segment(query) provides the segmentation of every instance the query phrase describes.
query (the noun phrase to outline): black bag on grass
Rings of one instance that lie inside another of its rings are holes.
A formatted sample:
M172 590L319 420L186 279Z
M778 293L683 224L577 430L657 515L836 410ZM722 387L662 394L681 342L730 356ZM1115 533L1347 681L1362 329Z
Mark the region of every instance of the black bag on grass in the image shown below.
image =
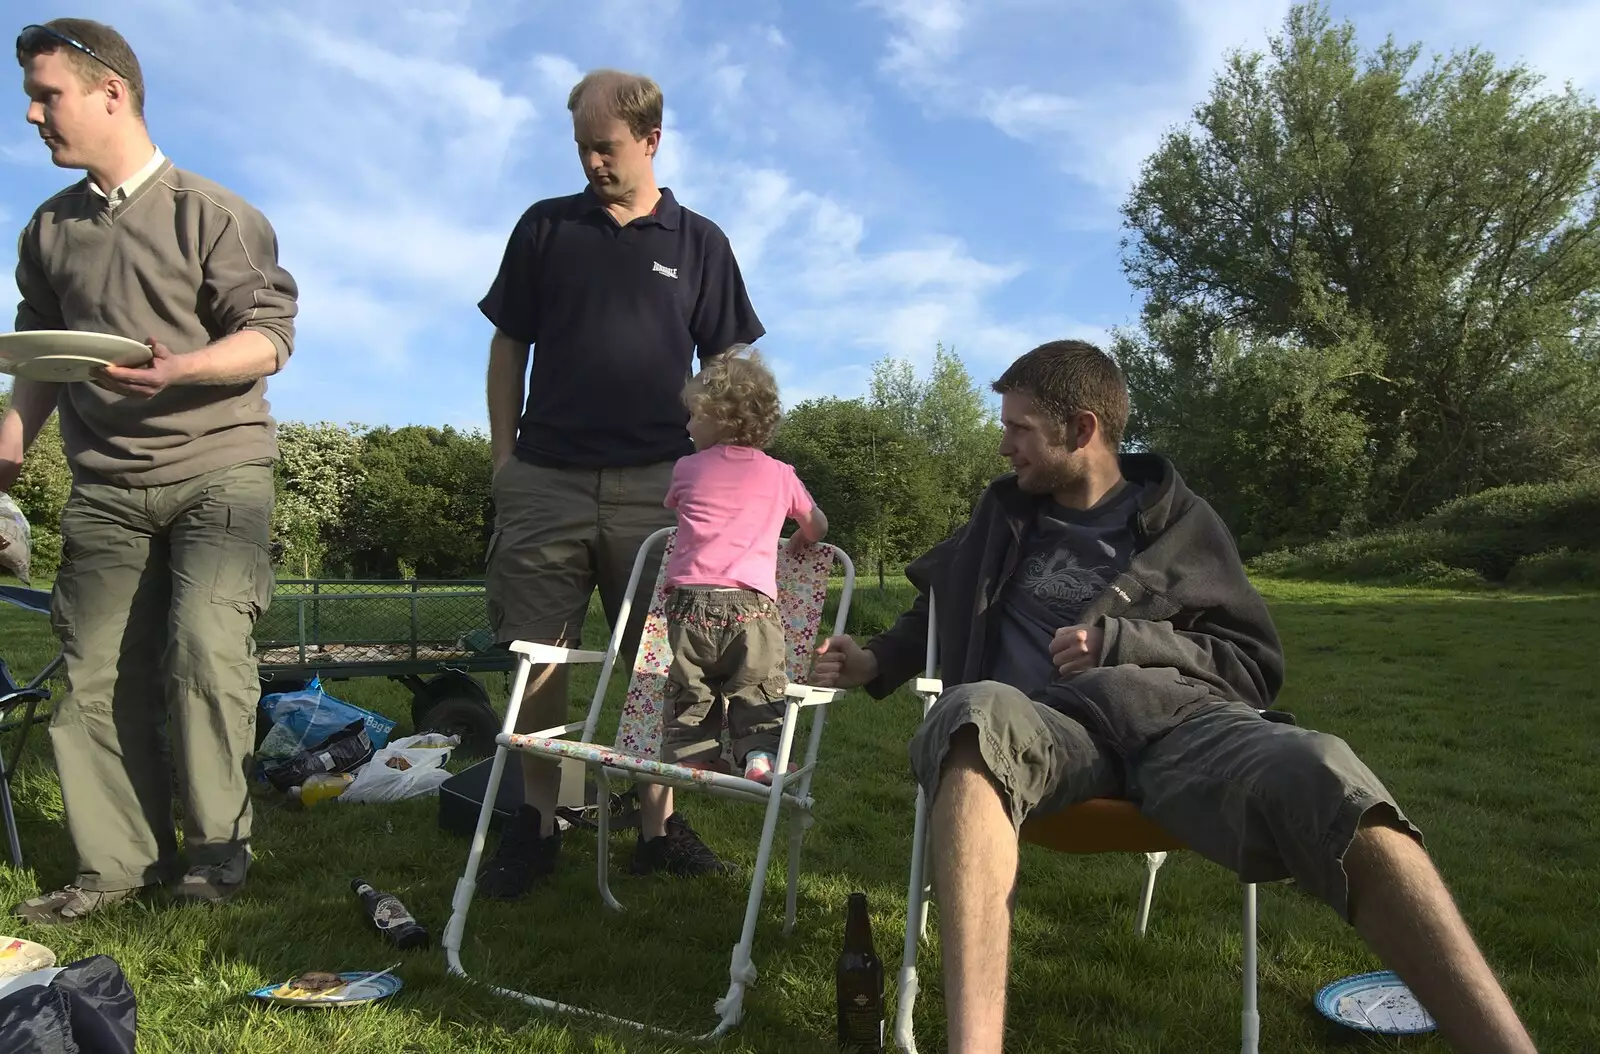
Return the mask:
M136 998L120 966L110 956L98 955L75 962L62 969L48 985L24 988L0 999L0 1050L8 1054L135 1054Z
M316 746L285 758L266 758L259 762L260 773L278 790L286 793L290 787L303 786L307 779L316 774L339 774L353 771L367 763L376 754L364 719L356 719Z

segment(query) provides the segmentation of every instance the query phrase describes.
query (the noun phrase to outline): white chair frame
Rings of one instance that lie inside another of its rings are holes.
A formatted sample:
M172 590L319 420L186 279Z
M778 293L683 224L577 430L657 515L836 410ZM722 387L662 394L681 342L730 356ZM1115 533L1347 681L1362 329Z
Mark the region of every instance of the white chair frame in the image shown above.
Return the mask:
M509 703L465 868L456 888L443 942L451 972L467 979L460 953L496 795L508 754L517 750L553 759L582 760L598 782L597 882L602 901L614 911L624 910L609 886L610 787L613 778L700 790L717 796L765 805L765 817L739 940L731 951L729 989L713 1006L720 1020L712 1030L695 1038L712 1039L730 1032L742 1019L744 994L758 976L750 954L780 813L785 806L791 811L784 933L791 933L795 922L800 855L804 832L813 822L814 801L811 790L828 705L843 691L790 682L785 689L785 711L771 785L732 775L687 768L596 746L592 742L648 553L676 531L669 527L656 531L640 546L606 651L589 651L518 641L510 646L518 657ZM523 696L534 665L551 663L601 663L600 676L585 719L523 735L515 732ZM573 1014L660 1034L677 1035L670 1030L490 984L490 991L540 1009ZM853 594L855 571L849 556L833 545L817 544L845 574L833 632L843 633ZM794 772L787 771L801 713L814 710L803 762ZM578 740L565 738L580 731Z

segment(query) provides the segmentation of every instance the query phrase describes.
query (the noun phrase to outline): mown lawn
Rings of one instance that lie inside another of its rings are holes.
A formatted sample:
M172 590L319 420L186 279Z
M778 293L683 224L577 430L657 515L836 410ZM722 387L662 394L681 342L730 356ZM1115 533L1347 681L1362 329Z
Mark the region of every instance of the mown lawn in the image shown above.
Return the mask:
M1594 678L1600 646L1600 595L1519 595L1346 587L1263 581L1287 644L1290 676L1282 704L1306 724L1342 734L1375 767L1416 821L1544 1051L1600 1051L1600 693ZM405 956L401 994L370 1009L317 1013L258 1008L243 993L305 969L381 969L397 958L368 928L347 886L355 874L398 893L438 938L468 846L438 829L433 801L384 806L324 806L296 813L264 801L257 810L257 865L246 893L224 910L139 905L68 929L36 933L65 961L101 951L123 963L140 997L140 1050L148 1052L661 1051L694 1047L542 1014L448 975L439 950ZM1131 930L1142 859L1064 857L1025 848L1012 977L1011 1051L1226 1051L1238 1043L1238 886L1221 869L1180 853L1162 871L1149 939L1137 941ZM630 910L609 915L593 892L593 835L569 834L567 865L552 886L516 906L478 904L467 929L466 966L480 978L675 1028L704 1030L727 983L727 954L738 934L745 879L692 883L624 875L629 833L616 836L613 889ZM917 709L906 693L880 703L852 693L831 716L794 936L781 936L781 866L775 866L755 952L761 975L741 1030L715 1050L801 1053L832 1050L832 972L849 891L868 893L878 948L891 978L898 961L913 794L903 752ZM1337 1029L1315 1013L1310 1000L1322 983L1376 966L1354 935L1327 910L1282 886L1261 894L1263 1050L1444 1050L1434 1038L1379 1042ZM0 868L5 905L71 878L73 863L45 750L31 751L17 793L29 871ZM696 798L686 809L708 840L748 870L754 856L758 809ZM54 653L43 618L0 606L0 652L22 676ZM925 1052L944 1049L935 926L926 947L917 1029ZM333 684L333 692L409 723L409 693L385 680ZM881 598L866 584L859 613L866 624L887 619L904 595ZM491 693L504 698L504 677L490 676Z

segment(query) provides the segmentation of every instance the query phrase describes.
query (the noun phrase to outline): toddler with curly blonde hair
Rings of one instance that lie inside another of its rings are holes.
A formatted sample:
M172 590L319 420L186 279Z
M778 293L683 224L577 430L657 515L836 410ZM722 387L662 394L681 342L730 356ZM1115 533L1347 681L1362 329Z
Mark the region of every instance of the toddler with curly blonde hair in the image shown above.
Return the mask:
M764 453L781 419L777 383L756 349L737 344L704 367L687 385L683 397L691 415L688 428L698 452L678 461L664 505L677 510L677 535L666 569L668 641L673 654L664 700L663 761L710 766L720 759L723 704L733 759L747 778L770 783L783 714L783 692L787 682L785 633L776 603L776 562L781 529L788 518L799 524L789 546L797 550L821 541L828 523L791 466Z

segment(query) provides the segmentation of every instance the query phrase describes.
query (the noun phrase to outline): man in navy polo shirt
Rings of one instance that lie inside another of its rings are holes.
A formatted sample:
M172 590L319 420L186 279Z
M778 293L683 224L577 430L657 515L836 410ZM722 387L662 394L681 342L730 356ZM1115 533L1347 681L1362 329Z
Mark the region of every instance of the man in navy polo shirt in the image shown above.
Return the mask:
M580 194L538 201L524 213L510 236L500 270L479 308L494 325L487 382L497 515L488 561L487 592L496 638L576 646L594 587L614 625L636 553L649 534L676 521L664 504L675 460L693 452L681 393L698 353L701 361L763 335L728 240L716 224L678 204L668 188L657 188L652 165L661 140L663 101L659 87L649 78L603 69L586 75L568 96L576 143L588 184ZM560 776L555 762L523 754L525 806L507 825L477 887L488 897L515 899L553 870L561 840L553 821ZM670 788L641 786L643 820L632 867L636 873L706 874L725 867L682 818L672 814ZM567 668L555 665L534 669L518 727L527 732L567 721ZM631 665L648 605L634 606L619 658ZM659 561L651 561L644 573L653 582Z

